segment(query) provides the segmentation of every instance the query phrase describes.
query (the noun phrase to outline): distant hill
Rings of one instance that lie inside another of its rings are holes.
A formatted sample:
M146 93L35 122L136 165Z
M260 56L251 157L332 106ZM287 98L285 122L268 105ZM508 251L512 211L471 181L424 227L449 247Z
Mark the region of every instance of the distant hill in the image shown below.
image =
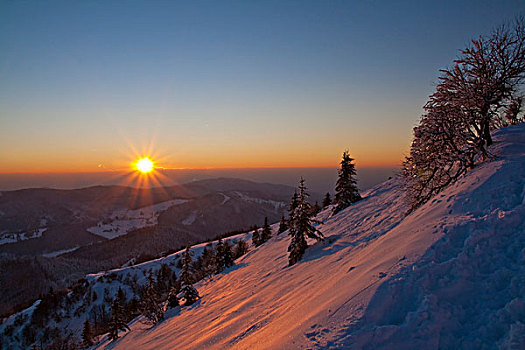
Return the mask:
M73 190L31 189L1 192L0 211L0 263L8 268L0 270L0 284L11 284L13 292L0 295L0 314L7 312L15 305L26 303L51 287L57 288L88 273L120 266L130 259L139 257L143 259L178 249L188 244L205 241L225 232L246 229L255 224L262 225L266 216L272 222L278 221L285 211L294 189L288 186L254 182L238 179L223 178L197 181L182 185L163 188L141 189L118 186L99 186ZM320 200L320 195L314 195L311 199Z

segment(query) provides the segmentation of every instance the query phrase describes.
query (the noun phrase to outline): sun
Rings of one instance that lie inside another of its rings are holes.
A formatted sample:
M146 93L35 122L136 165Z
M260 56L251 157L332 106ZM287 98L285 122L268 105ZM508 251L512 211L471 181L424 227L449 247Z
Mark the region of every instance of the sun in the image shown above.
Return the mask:
M151 160L147 157L143 158L141 158L136 162L135 167L137 170L143 173L147 173L151 172L154 168L154 164L152 160Z

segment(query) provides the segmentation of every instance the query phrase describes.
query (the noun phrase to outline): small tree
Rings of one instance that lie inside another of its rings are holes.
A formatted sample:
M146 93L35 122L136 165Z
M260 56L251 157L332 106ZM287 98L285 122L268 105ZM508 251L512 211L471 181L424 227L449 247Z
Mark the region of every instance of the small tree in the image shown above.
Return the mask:
M332 204L332 202L331 197L329 192L327 192L324 198L322 203L322 207L325 208Z
M317 201L316 201L312 207L311 212L311 216L314 217L321 211L321 207L319 205Z
M268 223L268 217L265 217L265 219L261 234L261 244L266 242L267 241L271 238L272 232L270 227Z
M181 265L180 278L181 284L185 285L189 285L193 284L194 281L192 264L193 262L193 252L191 251L189 246L187 246L186 249L182 255L181 260Z
M181 293L180 293L185 300L185 306L189 306L196 302L200 297L197 290L191 285L183 285L181 289Z
M82 345L86 348L87 348L93 345L93 334L90 323L88 319L86 319L84 323L82 335Z
M118 339L119 335L118 336L119 331L123 331L130 330L126 323L122 306L120 303L118 298L115 298L112 304L111 311L111 320L109 326L109 337L112 341Z
M171 287L169 292L167 302L168 300L168 306L169 308L173 308L178 306L180 305L178 296L178 292L176 288L175 287Z
M343 154L341 162L341 167L338 172L338 179L336 183L336 193L334 203L337 205L334 209L334 214L342 210L361 199L357 186L355 165L352 163L354 159L350 157L348 150L345 150Z
M232 250L231 245L228 241L224 242L220 239L216 247L216 273L221 273L224 269L232 266L234 262Z
M259 230L259 228L255 225L253 228L252 238L252 242L255 247L256 245L256 247L262 244L261 237Z
M158 289L151 273L148 277L148 282L145 288L141 298L141 312L147 320L153 323L159 322L164 316L164 309L161 304L162 301L159 294Z
M282 215L279 226L278 233L279 234L284 232L288 229L288 225L286 220L284 216L285 215Z
M234 247L233 251L233 255L234 259L236 259L242 256L248 252L249 248L248 244L243 240L242 239L238 241Z
M181 264L182 264L180 280L181 284L181 291L180 295L185 299L185 305L190 305L194 303L199 297L197 290L192 285L194 281L192 266L193 259L192 258L193 254L188 245L181 259Z
M232 248L232 247L229 241L225 241L227 242L224 242L223 254L223 258L224 264L226 268L230 267L234 265L234 254Z
M294 211L291 214L289 221L289 235L293 237L288 248L289 256L289 266L293 265L301 259L307 247L306 237L321 240L325 237L323 235L319 230L314 227L310 214L311 214L311 206L306 199L309 195L306 190L305 182L303 178L301 178L299 188L298 187L299 193L294 196L296 203Z

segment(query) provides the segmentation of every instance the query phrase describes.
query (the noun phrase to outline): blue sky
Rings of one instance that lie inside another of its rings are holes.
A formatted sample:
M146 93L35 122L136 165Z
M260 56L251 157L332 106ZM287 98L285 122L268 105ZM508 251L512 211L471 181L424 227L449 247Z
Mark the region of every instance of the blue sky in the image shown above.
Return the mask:
M154 155L168 168L299 166L335 166L343 150L348 147L360 165L389 165L399 163L408 148L412 129L421 114L421 107L435 86L439 69L447 67L471 38L489 33L491 29L525 12L524 1L96 1L2 1L0 8L0 172L92 171L121 169L135 155Z

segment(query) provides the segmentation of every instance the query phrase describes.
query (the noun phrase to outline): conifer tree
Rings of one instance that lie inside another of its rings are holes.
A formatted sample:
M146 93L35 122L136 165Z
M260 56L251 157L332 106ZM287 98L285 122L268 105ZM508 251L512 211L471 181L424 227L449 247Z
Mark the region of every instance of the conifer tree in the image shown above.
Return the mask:
M288 228L287 222L283 214L280 221L279 229L278 230L278 234L285 232Z
M167 302L168 300L168 306L169 308L173 308L180 305L178 296L178 292L176 288L172 286L169 292Z
M264 243L270 239L271 237L272 232L270 227L268 223L268 217L265 217L265 219L261 234L261 244Z
M339 212L361 199L357 186L355 165L352 163L354 159L350 157L348 150L345 150L343 154L341 162L341 167L338 172L338 179L336 185L336 193L334 203L336 206L334 209L334 214Z
M90 323L88 319L86 319L84 323L82 335L82 345L86 348L87 348L93 345L93 332L92 332Z
M311 206L306 199L309 195L306 190L305 182L303 178L301 178L299 188L298 187L299 193L293 196L296 201L295 210L291 214L289 221L289 235L293 237L288 248L289 256L289 266L293 265L301 259L307 247L306 237L321 240L325 237L323 235L319 230L314 227L310 214L311 214Z
M196 289L191 285L183 285L181 289L181 292L182 296L185 300L185 305L188 306L193 304L200 297Z
M289 207L288 211L289 213L289 219L292 218L293 215L298 205L298 197L297 190L296 190L293 195Z
M234 265L234 256L233 252L232 247L229 241L225 241L227 242L224 242L223 254L223 258L224 264L226 268L230 267Z
M228 241L224 242L220 238L216 248L216 273L220 273L226 268L233 266L234 262L232 249L231 245Z
M321 207L319 205L317 201L316 201L314 205L312 207L311 212L311 216L314 217L321 211Z
M252 241L253 245L257 247L258 246L262 244L261 237L259 230L259 228L255 225L253 228Z
M226 266L225 261L224 243L223 242L220 238L215 248L216 264L216 269L215 273L219 273L223 271L224 270Z
M191 251L189 246L187 246L187 247L183 254L182 253L181 261L181 265L180 278L181 284L185 285L189 285L193 284L194 281L192 264L193 262L193 252Z
M122 306L117 298L115 298L112 304L111 311L111 318L109 326L109 337L112 341L118 339L118 333L120 330L125 331L129 329L125 321L124 314Z
M181 274L180 278L181 284L181 292L182 296L185 300L185 305L190 305L194 303L199 297L197 290L192 285L194 280L191 266L193 261L192 257L194 253L189 249L188 245L181 259L182 263Z
M329 192L327 192L323 200L322 207L325 208L329 206L331 203L332 205L332 200Z
M151 322L156 323L161 320L164 316L164 310L161 304L161 299L159 294L158 289L151 273L148 276L148 283L145 287L144 291L141 298L141 312L144 317Z
M248 244L244 240L240 239L235 245L233 249L233 255L234 259L236 259L242 256L248 252L249 248Z

